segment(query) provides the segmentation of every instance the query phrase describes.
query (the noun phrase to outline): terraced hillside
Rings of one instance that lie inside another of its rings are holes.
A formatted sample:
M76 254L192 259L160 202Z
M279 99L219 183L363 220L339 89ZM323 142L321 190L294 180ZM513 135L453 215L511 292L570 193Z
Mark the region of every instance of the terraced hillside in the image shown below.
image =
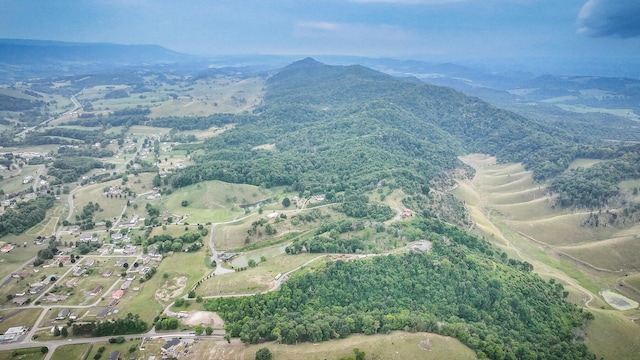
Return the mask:
M521 164L497 164L495 158L486 155L472 154L460 159L475 169L477 173L473 179L458 180L458 187L453 191L465 204L473 220L472 230L488 239L511 256L528 261L534 265L534 270L544 276L552 277L564 283L569 293L568 300L594 310L603 310L591 330L593 334L614 331L610 328L612 323L621 323L626 328L638 320L638 309L619 311L607 303L601 292L608 290L618 292L633 300L640 300L640 249L637 245L640 223L632 223L622 226L607 222L594 227L592 219L597 215L604 219L605 215L620 213L615 209L593 211L561 208L555 205L555 196L550 194L544 184L533 182L531 171L525 171ZM638 342L631 333L627 344ZM589 166L591 162L580 160L580 165ZM640 328L631 325L637 335ZM628 320L611 320L622 316Z

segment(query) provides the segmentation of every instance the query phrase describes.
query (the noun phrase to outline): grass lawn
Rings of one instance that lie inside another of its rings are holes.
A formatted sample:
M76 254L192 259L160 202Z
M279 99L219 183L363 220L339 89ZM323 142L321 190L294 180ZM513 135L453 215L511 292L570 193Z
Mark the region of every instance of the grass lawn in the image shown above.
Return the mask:
M52 360L82 359L84 354L91 348L91 344L73 344L67 345L59 346L55 351L51 359Z
M41 347L34 347L32 348L28 348L16 350L4 350L0 351L0 360L37 360L44 359L46 355L41 352Z
M0 324L0 333L4 333L8 329L12 327L23 326L33 326L35 322L40 315L43 309L33 308L28 309L14 310L4 310L0 311L0 315L4 316L3 320Z

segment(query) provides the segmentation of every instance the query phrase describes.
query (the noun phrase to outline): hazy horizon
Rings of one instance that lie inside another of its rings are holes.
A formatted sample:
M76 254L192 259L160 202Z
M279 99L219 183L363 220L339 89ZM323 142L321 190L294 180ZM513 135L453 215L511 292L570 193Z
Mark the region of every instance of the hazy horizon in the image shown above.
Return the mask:
M506 68L524 66L529 70L555 68L559 71L596 66L603 68L612 66L627 67L640 58L640 0L568 0L560 2L549 0L330 0L310 3L296 0L235 2L226 0L213 2L198 0L185 3L145 0L103 0L42 2L35 0L0 1L0 38L31 39L78 42L101 42L123 44L156 44L181 53L208 56L237 55L268 55L309 56L338 55L455 62L463 64L503 64Z

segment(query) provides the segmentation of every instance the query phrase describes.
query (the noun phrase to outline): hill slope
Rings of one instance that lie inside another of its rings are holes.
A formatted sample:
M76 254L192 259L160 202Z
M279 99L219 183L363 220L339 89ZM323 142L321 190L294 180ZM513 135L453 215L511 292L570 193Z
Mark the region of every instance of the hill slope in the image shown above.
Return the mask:
M452 89L425 84L411 79L398 79L361 66L329 66L308 58L289 65L268 79L264 106L249 115L227 119L238 124L235 128L203 143L203 152L193 156L199 165L185 171L173 179L174 186L179 187L200 181L213 179L269 186L287 185L300 192L309 191L313 193L371 187L382 181L395 183L409 193L418 192L427 193L429 183L445 171L461 166L456 156L468 152L483 152L497 155L506 160L523 161L533 169L542 168L542 158L549 169L540 172L540 177L552 175L564 169L561 164L554 171L554 155L561 163L563 156L572 157L573 139L562 131L496 108L476 98L469 97ZM275 150L251 150L262 144L275 144Z

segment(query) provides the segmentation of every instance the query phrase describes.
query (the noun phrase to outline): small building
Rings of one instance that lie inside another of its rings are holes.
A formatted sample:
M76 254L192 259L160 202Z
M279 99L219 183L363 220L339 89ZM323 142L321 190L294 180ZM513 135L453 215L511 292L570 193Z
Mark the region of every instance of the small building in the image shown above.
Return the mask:
M128 289L131 285L132 281L128 280L127 280L121 285L120 289L123 290L123 291Z
M277 218L279 214L278 213L274 211L274 212L271 213L267 215L267 218L272 219L276 218L276 216Z
M100 319L104 318L109 314L110 310L109 308L105 308L96 314L96 318Z
M162 346L161 350L162 354L165 354L173 352L178 345L180 344L180 340L176 338L172 338L174 339L168 340L166 344Z
M112 298L115 299L120 299L124 294L124 290L120 289L118 290L117 290L112 294Z
M96 296L97 295L103 290L103 286L101 285L97 286L97 287L90 291L90 295L92 296Z
M78 276L82 275L83 274L85 270L84 269L80 267L76 267L73 272L72 275L77 277Z
M43 285L39 285L41 286L37 286L30 289L29 293L32 294L37 294L41 292L44 287Z
M24 305L28 300L27 298L23 297L16 297L12 299L12 303L16 304L20 306Z
M8 253L10 251L14 249L14 245L10 244L8 244L0 248L0 252L4 253Z
M93 258L89 258L84 262L84 266L89 267L93 266L95 262L95 259Z
M119 303L119 299L115 299L115 298L111 300L107 306L111 308L115 306Z
M402 216L405 217L410 217L411 215L411 210L406 208L403 211Z
M107 270L101 274L105 277L109 277L113 274L113 270Z
M26 278L29 274L29 272L25 271L18 271L20 272L15 272L11 274L11 277L14 278Z
M68 256L64 256L59 259L59 263L63 263L61 264L65 265L70 261L70 257Z
M43 302L57 302L66 300L69 297L66 295L49 295L44 297L40 300Z
M70 320L74 320L78 319L79 313L77 312L71 312L68 317Z
M70 314L70 310L68 309L64 309L59 311L56 317L56 320L62 320L66 319L69 315Z
M3 337L5 341L14 341L19 337L23 335L28 331L28 327L22 326L18 326L20 327L12 327L7 329L4 334Z
M116 350L111 353L108 359L109 360L119 360L120 358L120 351L118 351Z

